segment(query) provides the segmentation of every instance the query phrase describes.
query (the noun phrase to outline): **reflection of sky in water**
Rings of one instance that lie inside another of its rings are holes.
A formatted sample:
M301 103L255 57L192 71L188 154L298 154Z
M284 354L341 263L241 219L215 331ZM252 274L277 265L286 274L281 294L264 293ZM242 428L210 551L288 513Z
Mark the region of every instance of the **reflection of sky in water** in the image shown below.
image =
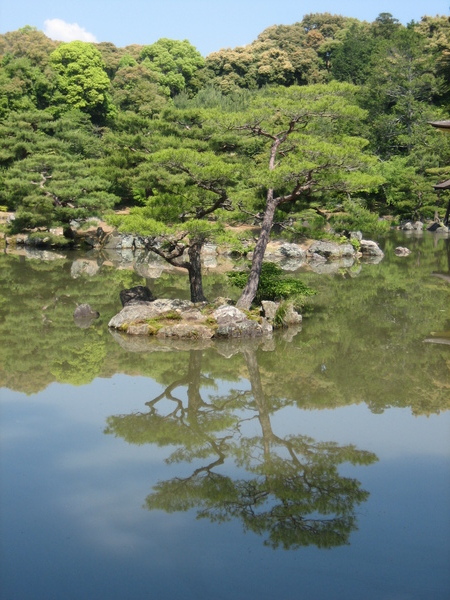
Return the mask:
M319 440L355 444L358 448L375 452L381 461L371 466L342 466L341 473L358 478L371 497L357 508L359 529L351 535L351 545L322 551L312 546L294 551L272 550L263 546L262 539L251 533L244 535L239 521L218 525L195 519L195 513L167 513L143 510L144 501L156 481L191 474L196 465L181 463L167 465L164 461L172 448L152 445L135 446L103 433L107 416L145 411L144 403L161 392L162 388L149 378L117 376L107 380L97 379L89 386L75 387L53 384L43 392L31 397L1 389L1 531L2 597L20 599L141 598L176 599L187 598L374 599L447 599L450 581L446 571L450 557L448 504L450 499L448 460L450 452L450 413L416 418L408 410L392 409L375 416L363 405L323 411L301 411L291 406L272 416L272 426L277 435L302 434ZM228 390L228 384L222 385L220 394ZM257 433L257 422L248 425Z

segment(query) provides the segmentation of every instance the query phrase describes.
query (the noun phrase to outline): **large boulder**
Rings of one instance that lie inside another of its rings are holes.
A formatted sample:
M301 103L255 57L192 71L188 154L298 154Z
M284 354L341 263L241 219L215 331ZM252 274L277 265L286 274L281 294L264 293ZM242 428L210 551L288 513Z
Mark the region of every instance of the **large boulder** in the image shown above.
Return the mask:
M340 244L335 242L325 241L314 241L308 251L309 256L319 255L327 259L338 259L344 257L355 257L355 248L349 243Z
M151 302L147 301L131 301L125 304L121 311L110 320L109 327L126 331L132 326L139 325L155 319L161 319L168 316L174 317L178 314L180 321L182 317L183 310L190 310L194 307L191 302L180 300L159 299ZM150 331L145 331L142 327L138 334L150 334ZM130 330L135 334L136 330Z
M146 336L155 336L159 338L196 339L251 337L258 337L272 333L272 327L265 319L252 317L233 306L227 305L222 305L216 308L205 305L202 309L188 301L178 300L159 299L152 302L131 302L126 304L119 313L110 320L109 327L123 331L131 335Z
M280 246L279 250L282 255L287 258L292 259L294 258L303 261L306 259L306 252L298 244L292 243L285 243Z
M383 252L377 243L371 240L360 240L360 251L363 256L368 256L383 257L384 253Z
M257 337L272 333L272 326L265 319L256 320L249 318L246 313L233 306L227 305L223 305L213 311L212 316L216 321L218 326L215 332L215 337L221 338L250 337Z

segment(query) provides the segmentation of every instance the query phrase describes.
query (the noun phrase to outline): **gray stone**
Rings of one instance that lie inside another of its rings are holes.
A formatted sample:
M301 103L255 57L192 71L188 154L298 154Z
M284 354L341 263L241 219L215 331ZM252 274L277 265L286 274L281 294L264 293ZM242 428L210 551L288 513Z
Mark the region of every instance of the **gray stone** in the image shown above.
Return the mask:
M403 257L409 256L411 254L411 250L407 249L409 248L398 246L400 247L396 247L394 251L396 256Z
M230 322L219 325L214 336L219 338L222 337L230 338L243 337L258 337L272 333L272 326L266 322L261 323L247 319L248 320L237 322Z
M151 303L157 311L158 310L160 315L161 313L175 311L180 312L192 309L194 306L192 302L186 300L176 299L158 299Z
M212 315L219 325L225 325L231 323L239 323L248 320L247 315L236 307L228 305L223 305L216 309L212 314Z
M159 338L195 339L211 339L215 331L206 325L189 323L176 323L176 324L165 326L158 331L156 335Z
M319 254L327 259L331 259L340 258L346 256L355 256L355 250L352 245L348 243L344 244L339 244L334 242L322 241L315 241L310 247L308 253L309 255Z
M270 322L273 322L274 319L277 311L280 305L280 303L279 302L267 301L262 301L261 303L264 317Z
M122 238L121 234L116 231L113 231L105 237L105 239L103 243L103 247L107 249L118 249L122 248Z
M362 255L379 257L383 257L385 255L380 248L377 243L371 240L361 240L360 244L360 251Z
M413 224L409 221L406 222L401 224L400 227L401 230L410 231L414 230L414 228Z
M159 316L160 312L154 305L154 303L138 303L134 304L125 305L122 310L110 320L108 326L112 328L121 329L127 329L130 325L144 322L145 321Z
M215 254L208 254L202 256L202 263L205 269L213 269L217 268L217 255Z
M204 255L216 255L217 253L217 246L213 244L209 243L207 243L202 247L201 254Z
M301 260L305 260L306 256L306 252L299 245L292 243L286 243L281 245L279 250L282 255L288 258L295 258Z
M121 238L121 246L119 246L123 249L134 249L135 245L135 239L133 235L122 235Z
M132 266L134 263L135 258L134 255L134 250L127 248L123 248L125 249L117 249L116 251L120 259L121 264Z
M182 312L182 319L189 322L200 321L204 320L204 315L197 309L192 308L194 309L189 309Z
M161 299L150 302L143 301L127 303L120 312L110 320L109 327L121 330L134 335L155 335L159 338L173 338L191 340L217 338L258 337L270 334L273 328L265 319L255 320L248 318L246 314L233 306L227 305L221 305L207 317L196 306L190 302L177 299ZM160 322L161 328L156 331L154 327L149 327L148 321L157 318L164 319ZM165 314L178 312L179 319L164 321Z

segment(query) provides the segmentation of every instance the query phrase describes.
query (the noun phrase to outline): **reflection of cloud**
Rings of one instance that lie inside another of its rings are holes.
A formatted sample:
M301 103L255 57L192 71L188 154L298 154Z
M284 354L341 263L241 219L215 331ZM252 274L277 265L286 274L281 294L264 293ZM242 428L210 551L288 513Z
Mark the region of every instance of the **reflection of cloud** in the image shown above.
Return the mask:
M142 508L142 500L145 495L144 490L141 482L133 483L127 480L126 485L118 485L114 488L106 487L99 487L98 481L95 487L89 485L80 490L67 494L60 494L59 503L63 513L70 515L71 522L77 522L77 529L84 539L89 541L89 545L95 545L116 553L124 555L139 552L145 548L147 552L152 549L155 557L159 555L161 540L166 540L168 544L175 544L183 528L191 526L191 521L183 515L175 516L155 511L155 515L151 515ZM157 560L162 561L161 557Z
M98 42L95 36L87 31L76 23L71 24L59 19L47 19L44 23L44 32L46 36L52 39L60 41L68 42L76 40L87 42Z
M149 445L147 453L141 446L124 445L123 443L117 443L112 439L104 444L92 447L79 451L66 453L59 457L56 463L61 469L68 470L105 469L113 466L124 466L139 465L143 464L147 465L158 466L162 464L167 455L167 451L163 448L154 448Z

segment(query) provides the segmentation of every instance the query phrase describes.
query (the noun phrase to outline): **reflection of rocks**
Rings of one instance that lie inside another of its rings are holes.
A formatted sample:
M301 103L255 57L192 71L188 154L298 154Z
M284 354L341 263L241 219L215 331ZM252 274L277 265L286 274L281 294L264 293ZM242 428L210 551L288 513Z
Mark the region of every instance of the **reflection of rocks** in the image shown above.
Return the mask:
M100 271L100 267L97 261L83 259L79 259L74 261L71 266L71 276L75 279L82 275L94 276Z
M24 253L27 258L32 259L37 259L46 261L50 261L64 259L67 257L62 254L53 251L49 251L30 247L26 247Z
M346 275L347 277L351 278L355 278L359 276L362 270L362 268L361 264L357 263L358 264L354 264L351 268L347 270Z
M302 331L302 326L299 324L282 330L281 337L285 342L291 343L295 336Z
M329 261L323 260L316 260L310 263L309 265L312 271L318 274L328 275L332 274L336 274L343 269L349 269L353 266L354 262L354 258L342 258L338 260Z
M128 352L142 353L161 352L184 352L192 350L201 350L209 348L214 348L219 355L227 359L240 353L247 351L255 351L259 349L270 352L275 350L275 343L272 337L246 338L242 339L233 338L225 339L196 339L160 338L153 336L131 336L119 331L110 329L110 334L121 347ZM293 328L293 332L297 333L299 329Z
M294 272L301 268L306 263L302 260L292 259L285 259L278 262L279 267L284 271Z
M156 264L140 262L135 264L134 269L137 274L146 279L156 279L160 277L163 273L165 269L164 265L160 264Z
M153 336L133 336L122 333L116 330L110 329L110 333L114 339L122 348L128 352L144 353L145 352L170 352L179 351L184 352L189 350L204 349L213 345L213 341L201 339L191 339L187 340L174 338L160 338Z
M92 309L89 304L82 304L77 306L74 312L74 321L76 325L82 329L85 329L91 326L95 320L99 317L99 312Z
M384 256L384 254L380 255L368 255L362 256L360 260L362 264L370 264L374 265L378 264L383 260Z

